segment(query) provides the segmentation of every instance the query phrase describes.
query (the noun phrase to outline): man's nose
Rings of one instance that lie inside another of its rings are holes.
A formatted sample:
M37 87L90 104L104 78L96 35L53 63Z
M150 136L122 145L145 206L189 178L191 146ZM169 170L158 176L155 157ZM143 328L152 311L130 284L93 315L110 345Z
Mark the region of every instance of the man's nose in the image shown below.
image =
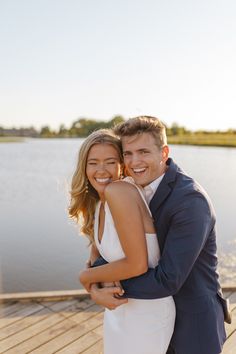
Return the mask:
M140 162L140 158L138 154L133 154L130 158L130 163L133 167L134 166Z

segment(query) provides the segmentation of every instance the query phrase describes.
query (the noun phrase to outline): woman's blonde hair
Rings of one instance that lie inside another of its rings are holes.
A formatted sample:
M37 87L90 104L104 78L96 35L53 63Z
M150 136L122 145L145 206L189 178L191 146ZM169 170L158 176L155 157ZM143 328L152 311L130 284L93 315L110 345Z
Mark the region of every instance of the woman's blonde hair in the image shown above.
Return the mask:
M86 175L87 158L91 147L97 144L108 144L113 146L118 152L120 162L122 163L122 149L120 140L111 129L101 129L92 133L86 138L81 147L79 152L77 166L72 178L70 196L71 194L71 201L69 207L69 216L74 219L81 225L80 231L88 237L93 244L94 240L94 217L96 205L99 198L97 191L92 186L89 182Z

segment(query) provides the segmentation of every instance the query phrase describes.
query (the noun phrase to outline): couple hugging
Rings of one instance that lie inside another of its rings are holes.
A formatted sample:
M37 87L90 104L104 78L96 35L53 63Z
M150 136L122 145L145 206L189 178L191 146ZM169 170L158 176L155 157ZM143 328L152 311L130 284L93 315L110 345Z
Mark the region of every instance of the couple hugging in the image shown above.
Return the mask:
M104 354L220 354L226 337L224 323L228 316L218 279L216 248L215 215L210 199L202 187L179 168L169 156L165 127L158 118L146 116L141 116L130 119L111 130L98 130L91 134L82 144L76 169L72 179L70 215L82 224L81 231L88 236L91 242L91 249L88 267L80 273L80 281L90 293L93 300L106 308L104 315Z

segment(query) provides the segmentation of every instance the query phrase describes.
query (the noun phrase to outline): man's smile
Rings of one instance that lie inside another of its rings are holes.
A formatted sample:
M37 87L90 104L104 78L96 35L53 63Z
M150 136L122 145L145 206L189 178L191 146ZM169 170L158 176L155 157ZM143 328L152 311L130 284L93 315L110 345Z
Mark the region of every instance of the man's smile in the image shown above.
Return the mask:
M132 168L132 171L136 174L141 174L147 170L147 168L145 167L143 168Z

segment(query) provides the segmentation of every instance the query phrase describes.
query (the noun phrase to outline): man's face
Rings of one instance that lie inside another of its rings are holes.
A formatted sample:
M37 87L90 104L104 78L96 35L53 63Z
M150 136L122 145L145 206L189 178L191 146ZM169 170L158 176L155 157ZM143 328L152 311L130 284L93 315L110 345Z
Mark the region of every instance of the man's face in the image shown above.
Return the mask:
M166 169L166 165L165 163L168 158L169 150L167 145L160 149L155 143L154 138L151 133L141 133L140 135L128 136L122 137L122 142L124 158L124 162L126 169L127 173L134 179L135 183L144 187L149 184L160 176L164 173Z

